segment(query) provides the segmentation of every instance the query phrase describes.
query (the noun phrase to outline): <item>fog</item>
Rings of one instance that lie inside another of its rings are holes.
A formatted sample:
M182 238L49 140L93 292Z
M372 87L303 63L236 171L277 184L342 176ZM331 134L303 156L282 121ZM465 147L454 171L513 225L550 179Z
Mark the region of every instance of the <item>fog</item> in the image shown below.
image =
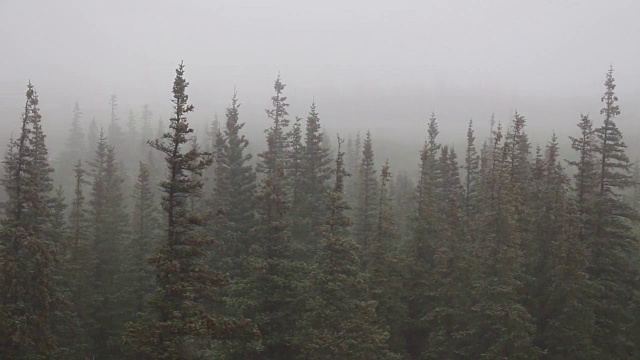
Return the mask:
M119 113L123 126L130 109L138 113L144 104L149 104L157 117L169 118L171 87L176 65L184 59L191 100L197 110L190 119L200 125L212 120L215 113L222 115L235 88L242 104L241 117L254 144L262 141L261 131L269 124L263 109L269 107L273 81L281 73L291 106L290 115L305 116L312 99L316 99L323 124L332 134L371 130L378 144L404 144L416 156L409 164L417 163L417 151L425 136L426 121L433 110L437 114L443 139L455 144L463 141L466 122L473 117L480 135L487 131L490 116L494 112L498 121L507 122L515 109L526 116L534 141L544 141L555 130L563 140L573 132L581 112L592 114L597 123L605 71L613 64L622 114L617 122L630 144L637 133L640 91L640 24L637 20L640 4L636 1L441 1L327 1L307 3L296 1L95 1L24 1L0 0L0 121L3 143L18 123L27 80L33 81L39 93L44 124L53 152L59 149L69 127L74 102L80 103L86 124L93 117L105 125L109 115L109 95L117 94L120 102Z

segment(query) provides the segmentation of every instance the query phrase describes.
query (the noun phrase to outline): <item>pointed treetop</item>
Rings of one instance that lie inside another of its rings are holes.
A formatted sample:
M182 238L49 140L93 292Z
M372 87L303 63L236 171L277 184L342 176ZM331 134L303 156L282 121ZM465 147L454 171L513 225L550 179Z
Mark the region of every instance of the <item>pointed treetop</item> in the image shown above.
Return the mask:
M620 111L619 106L615 104L618 100L618 98L615 94L615 86L616 88L615 80L613 76L613 66L611 66L607 72L606 77L604 84L606 89L601 99L605 106L599 113L605 115L605 121L612 120L615 116L620 115Z

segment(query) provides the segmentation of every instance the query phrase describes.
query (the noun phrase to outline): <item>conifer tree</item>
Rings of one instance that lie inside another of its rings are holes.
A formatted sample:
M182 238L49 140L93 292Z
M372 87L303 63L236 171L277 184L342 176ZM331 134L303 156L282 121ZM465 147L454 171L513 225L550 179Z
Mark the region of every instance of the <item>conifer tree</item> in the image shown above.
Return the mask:
M597 193L597 174L595 154L594 150L595 142L595 134L592 123L587 115L581 115L581 119L578 125L580 132L579 137L570 137L572 149L578 153L578 160L566 162L571 166L577 167L574 177L575 183L575 196L579 214L583 219L581 222L580 236L583 240L594 232L593 227L594 219L588 219L587 217L594 214L592 210Z
M211 162L210 154L184 148L188 145L193 130L187 121L186 115L194 109L188 102L188 96L185 91L189 83L184 78L184 66L181 62L176 71L173 92L174 116L170 121L169 132L149 144L164 155L168 170L167 178L161 184L163 194L162 205L167 217L166 239L156 254L149 261L156 269L156 292L149 304L148 312L137 321L129 324L123 342L138 359L191 359L204 355L204 346L246 333L252 334L250 323L243 320L237 321L206 312L203 302L207 295L219 287L226 284L228 280L223 274L209 272L202 262L209 239L196 230L203 222L199 215L189 212L188 199L201 191L202 183L193 181L192 172L199 175Z
M349 172L352 176L345 180L345 197L347 201L351 206L351 208L348 212L352 214L356 207L359 195L358 187L359 183L359 167L361 162L362 150L362 141L360 132L357 130L355 137L352 141L351 145L347 144L347 164L346 166Z
M306 120L306 134L304 143L300 176L300 189L298 193L298 203L296 207L298 234L305 237L305 244L310 250L317 249L321 236L321 227L326 211L325 201L328 190L328 182L332 175L331 162L329 150L323 144L324 138L315 102L313 102Z
M531 189L538 194L537 201L528 203L530 220L533 224L530 231L534 251L527 256L536 260L532 273L536 278L529 291L533 296L530 307L532 313L537 319L539 338L537 342L541 348L545 348L550 358L570 358L593 359L602 357L592 345L591 339L594 331L593 297L595 288L587 273L587 267L589 259L587 244L579 239L579 220L576 204L569 197L569 180L559 162L559 147L555 133L546 148L543 161L535 161L532 172L536 186Z
M480 158L476 150L475 143L475 139L472 120L469 120L467 135L467 145L465 153L465 162L464 169L465 179L464 210L464 214L467 219L472 219L479 209L478 198L479 184Z
M88 335L90 320L90 313L87 299L93 293L92 278L90 273L92 261L90 224L84 196L84 187L90 183L84 178L87 174L83 167L80 159L74 167L74 193L68 223L68 231L70 240L68 246L68 265L69 273L68 277L71 284L70 298L72 302L74 312L78 319L78 326L79 332L74 338L75 345L81 353L88 354L87 350L92 340Z
M235 93L226 112L226 119L224 131L218 131L216 135L217 139L215 155L217 164L214 183L215 193L219 194L216 204L216 211L224 218L226 242L225 247L233 249L229 253L236 261L248 254L252 239L251 230L255 224L255 207L256 175L251 165L252 154L247 152L249 142L241 132L245 124L239 121L239 110L240 104Z
M157 250L160 224L157 218L157 212L151 176L148 165L140 161L137 179L133 189L133 195L132 234L129 248L131 252L127 271L129 275L127 281L130 285L130 290L127 298L132 300L130 304L134 313L142 312L147 301L153 289L153 272L146 259Z
M119 118L117 114L118 108L118 100L117 95L113 94L110 98L109 103L111 111L110 117L110 121L108 129L108 135L109 143L116 148L121 149L126 149L127 145L125 140L125 136L121 126L119 123Z
M65 214L67 206L63 188L60 185L55 188L53 197L50 204L51 214L51 224L47 234L56 244L60 254L66 255L68 248L68 239L66 229L66 223Z
M639 284L638 268L630 265L637 260L638 249L638 240L630 225L630 220L637 220L637 215L622 198L619 192L632 186L631 166L621 132L617 127L614 119L620 112L615 93L615 83L611 66L606 75L605 84L605 92L601 100L604 105L600 113L604 116L603 124L595 130L597 141L594 150L598 163L599 177L597 186L598 190L595 213L595 233L590 243L592 259L590 266L590 274L595 280L601 292L597 295L596 312L596 332L594 336L594 343L602 352L603 356L611 358L627 358L632 355L637 341L630 337L629 329L631 324L634 296Z
M344 153L339 149L343 140L339 139L336 163L336 182L333 190L329 195L327 207L328 215L323 236L323 241L309 285L310 296L307 303L308 311L303 321L305 331L303 345L302 358L309 359L392 359L396 358L387 348L388 333L381 328L376 316L376 302L371 300L368 293L367 276L361 269L357 253L358 246L346 233L352 221L343 213L348 207L343 195L344 177L348 175L344 167Z
M360 247L361 258L364 266L366 264L366 255L370 248L372 237L375 232L376 214L377 213L378 185L375 168L373 147L371 134L368 130L363 144L362 161L359 168L358 201L356 212L355 231L354 231L357 242Z
M63 159L56 168L55 177L54 181L62 185L65 192L70 193L73 191L73 183L67 180L72 178L74 173L73 168L77 160L84 159L86 156L86 138L81 125L82 113L77 102L76 101L73 111L73 116L64 149L60 152L60 159Z
M473 345L468 340L472 333L468 309L472 306L470 289L472 288L471 275L477 266L473 260L471 241L464 220L464 209L460 205L464 192L459 176L459 168L455 151L446 145L441 148L441 155L439 161L440 177L437 189L439 199L438 211L442 216L441 222L438 226L439 236L432 240L434 246L432 278L432 301L426 317L429 325L429 333L425 356L432 359L451 358L468 358L473 352Z
M101 131L94 160L90 163L92 180L90 204L91 234L91 244L92 260L88 271L93 288L91 292L93 296L86 305L86 309L89 319L89 332L93 343L90 351L94 356L102 358L111 354L119 354L120 350L117 341L123 329L123 315L121 306L124 296L120 281L122 274L122 258L125 253L123 247L126 242L129 231L128 218L124 205L124 196L122 188L123 181L113 145L109 145L103 131Z
M367 255L367 273L369 277L369 285L372 299L377 302L376 313L380 321L390 333L389 347L396 352L404 352L402 334L402 319L406 310L397 294L401 291L402 281L399 254L399 235L394 215L391 195L392 177L388 159L380 171L380 188L378 199L375 236L373 236L371 246Z
M225 165L218 163L222 154L222 149L225 145L224 137L222 135L221 129L217 113L216 113L212 122L211 125L207 124L205 131L207 138L205 142L204 150L212 153L212 164L203 172L204 176L204 183L203 188L205 193L208 194L208 202L210 202L216 207L215 203L218 199L218 196L223 196L223 194L219 194L216 190L217 173L220 167Z
M429 338L428 329L425 317L431 302L433 292L428 281L433 275L434 255L441 222L436 206L438 202L436 197L437 186L440 181L440 171L437 161L437 153L441 146L437 141L438 129L436 116L432 112L428 124L428 136L420 155L420 173L416 193L414 222L412 238L405 250L408 261L408 276L404 288L408 290L403 295L403 300L406 304L407 312L405 331L405 336L407 344L407 354L410 359L418 359L422 357L425 350L425 339Z
M189 197L189 205L191 213L198 213L202 210L202 206L203 194L202 189L198 189L200 190L194 191L194 196ZM190 150L196 153L204 153L201 148L196 135L193 135L190 140ZM193 183L204 183L203 177L202 173L197 173L193 172L189 175Z
M520 210L522 200L519 182L511 180L522 170L516 166L524 165L515 160L519 150L513 142L523 138L513 134L523 134L522 118L516 115L513 126L514 131L503 140L500 124L494 134L492 163L483 186L486 190L483 201L486 205L480 216L481 230L477 235L481 242L477 249L476 258L484 260L473 273L472 281L476 284L471 295L475 303L472 308L477 318L473 319L473 327L474 338L468 340L474 345L470 357L475 358L482 356L492 358L535 359L539 357L539 351L533 344L533 337L535 329L532 316L523 305L521 295L523 287L522 280L523 253L521 248L522 234L516 209Z
M73 117L70 130L66 142L66 149L63 158L67 161L74 163L85 156L86 149L85 142L85 135L83 131L81 123L82 117L82 113L78 104L76 101L73 111Z
M302 118L296 117L292 126L286 136L288 143L289 152L287 158L288 180L291 191L292 205L292 209L297 210L302 206L298 205L303 202L303 185L302 176L304 163L305 147L303 143L302 122ZM297 211L294 212L295 216L298 216ZM296 232L294 228L293 232Z
M242 314L254 320L261 334L264 350L259 358L268 359L292 358L299 353L297 341L297 326L302 305L302 299L300 291L301 275L304 271L303 265L296 260L296 245L289 233L290 222L288 217L290 206L290 192L287 167L290 153L288 135L287 102L282 93L285 86L278 76L274 86L275 94L272 98L272 108L267 111L267 115L273 122L271 127L266 130L268 149L259 154L260 160L257 169L263 176L258 196L257 243L250 255L245 261L246 272L250 275L237 285L233 295Z
M8 196L8 201L2 205L6 213L0 228L0 286L3 290L0 296L0 353L7 358L25 359L54 358L61 354L54 324L60 314L66 311L66 301L56 280L56 272L59 268L59 248L56 240L50 236L55 225L51 206L54 202L52 195L53 186L50 175L53 171L48 162L48 156L38 103L38 95L30 82L27 87L26 98L19 137L11 142L4 162L5 174L2 183Z
M74 168L74 197L72 203L69 219L72 242L73 247L80 246L81 241L86 239L86 212L85 205L84 186L90 184L85 179L86 172L82 166L82 160L78 160Z

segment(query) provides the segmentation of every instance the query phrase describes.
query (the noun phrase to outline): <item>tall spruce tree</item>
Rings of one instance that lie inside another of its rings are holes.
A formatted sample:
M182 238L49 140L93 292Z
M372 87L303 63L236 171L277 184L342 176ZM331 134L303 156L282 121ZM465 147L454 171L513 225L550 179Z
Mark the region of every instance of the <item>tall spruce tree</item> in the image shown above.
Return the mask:
M149 261L156 269L156 293L150 302L148 311L137 321L129 324L123 342L137 358L150 359L193 359L204 355L208 346L215 346L215 342L245 334L253 335L251 323L247 321L230 319L207 312L202 301L215 289L226 284L229 280L223 274L210 272L202 262L209 239L197 230L203 222L202 218L189 211L189 198L201 192L202 183L193 181L192 173L200 175L211 162L211 155L192 149L186 149L193 131L185 116L194 109L188 102L188 96L185 91L189 84L184 78L184 66L181 62L177 69L173 87L174 116L170 120L169 132L149 144L164 155L168 171L167 178L161 184L163 194L162 205L167 217L166 239L156 254Z
M302 204L304 201L304 193L302 176L304 163L305 147L303 142L302 123L302 118L296 117L292 127L286 135L289 150L288 154L286 167L288 170L287 178L289 185L291 195L291 205L292 209L291 216L293 219L292 234L297 237L298 233L297 229L299 220L303 220L297 210L302 208Z
M287 129L289 124L286 99L283 93L285 86L278 76L274 86L275 94L272 98L272 108L267 110L267 114L273 123L266 131L268 149L259 154L260 161L256 169L263 175L258 196L257 243L251 251L251 255L245 259L245 272L249 275L235 286L233 294L235 302L241 313L255 321L262 336L263 352L259 355L252 355L264 359L294 358L299 352L297 341L297 326L302 308L301 283L301 275L304 271L304 265L296 260L297 247L290 235L289 228L290 190L288 178L289 172L287 168L290 152Z
M66 301L56 280L56 272L59 268L59 247L52 235L55 223L52 206L54 202L51 174L52 169L48 162L48 154L41 122L38 97L34 85L28 83L19 137L11 142L4 162L5 174L2 183L8 196L7 202L3 204L6 216L2 221L0 229L0 286L3 290L0 296L0 352L5 358L26 359L36 359L55 358L63 354L54 324L59 314L66 311Z
M309 281L309 299L307 303L307 313L303 320L303 346L301 359L392 359L397 358L388 350L387 343L388 333L382 329L376 315L376 302L370 298L366 273L361 270L357 253L358 245L346 234L351 221L344 213L348 206L343 197L344 177L348 175L344 167L344 154L341 150L342 139L338 139L338 151L336 161L335 187L329 195L327 207L328 214L323 236L323 243L317 256L314 270Z
M312 251L318 248L321 236L321 226L326 213L325 201L328 190L328 182L332 176L331 161L329 149L323 146L324 138L315 102L313 102L306 120L306 134L304 142L301 167L297 207L293 210L297 213L297 236L304 236L306 246Z
M604 106L600 112L604 117L603 124L595 130L597 140L594 150L598 163L598 191L595 209L595 233L590 242L592 258L589 271L600 291L597 297L596 310L596 332L594 336L594 343L602 352L603 356L610 358L627 358L634 355L638 341L630 336L633 310L638 305L634 297L639 285L638 267L631 265L637 262L638 240L631 227L631 221L637 219L637 215L622 198L621 191L632 186L631 164L626 153L626 145L614 120L620 113L615 92L615 83L612 66L606 74L605 91L601 100Z
M407 356L411 359L418 359L422 357L426 349L426 341L429 335L429 329L425 320L432 298L432 282L426 279L432 279L436 239L438 238L442 221L436 206L438 202L436 198L436 192L440 177L440 170L437 164L437 154L441 146L436 139L439 133L436 116L433 112L429 119L427 132L428 137L420 154L420 170L415 199L415 213L413 217L413 236L406 246L405 251L408 261L408 275L404 287L407 291L402 294L407 310L405 329L405 337L407 345Z
M251 231L255 224L255 209L256 175L251 165L252 154L248 153L249 142L241 132L245 124L240 122L239 115L240 104L235 93L226 112L225 130L216 132L216 147L215 155L217 164L214 182L215 193L219 195L215 204L217 213L223 217L225 240L225 248L228 249L228 254L237 262L242 256L246 256L252 243L252 236Z
M127 149L127 144L125 140L125 135L119 122L119 118L117 113L118 109L118 98L115 94L110 96L109 102L110 108L110 120L108 128L108 135L109 143L118 149Z
M367 254L367 273L369 277L369 286L372 299L377 303L376 312L381 324L389 331L390 337L388 342L389 348L398 353L404 352L404 341L402 332L403 326L402 319L406 310L398 294L400 293L402 284L402 270L400 266L399 245L400 237L395 219L395 213L391 196L392 176L388 159L380 171L380 186L378 198L375 234L372 239L371 246Z
M524 125L520 116L516 114L512 125L515 130L503 139L500 124L494 134L493 155L483 188L485 207L480 215L481 229L476 236L482 242L478 244L475 256L484 260L474 272L472 280L475 284L472 294L474 315L472 332L475 336L469 340L475 343L469 356L474 358L485 356L490 358L511 359L535 359L540 357L539 350L533 344L533 337L535 329L532 316L523 305L522 293L523 287L522 278L523 253L521 248L522 234L518 214L521 209L522 197L521 178L514 178L525 171L516 166L529 166L528 163L520 163L519 149L514 142L520 141Z
M87 171L82 167L82 163L79 159L74 168L74 194L68 221L68 227L69 239L67 260L69 271L68 280L71 284L70 298L72 302L74 312L77 316L79 332L74 338L75 345L82 354L88 356L88 351L91 340L88 335L90 322L90 314L87 300L93 292L92 279L90 272L92 263L90 218L86 207L85 188L89 183L86 179Z
M363 265L366 265L366 255L369 251L375 230L379 185L377 181L374 159L373 145L370 131L368 131L363 144L362 159L359 169L358 196L354 234L360 249L360 254Z
M128 304L136 314L143 311L147 301L153 290L153 271L147 260L158 248L158 243L160 224L157 217L158 213L149 166L140 161L137 179L133 189L132 236L128 247L131 251L128 258L127 271L127 281L131 287L127 298L131 300Z
M90 164L90 173L92 178L90 203L91 239L91 247L92 259L89 271L92 285L92 297L87 299L85 310L89 319L88 328L92 339L91 354L97 358L107 358L115 354L120 354L120 349L117 341L123 329L123 310L121 306L124 294L121 285L123 248L127 240L128 232L128 218L124 205L124 196L122 188L123 181L113 145L108 144L103 131L101 131L94 160Z
M476 150L475 141L476 139L474 133L472 120L469 120L467 135L467 145L465 153L464 178L465 185L464 204L464 216L469 220L473 219L474 215L479 211L478 197L479 185L480 157Z
M571 166L576 167L574 178L575 197L579 215L583 218L581 222L580 237L584 240L595 231L593 227L596 219L588 219L589 216L593 216L593 211L594 201L596 200L598 179L594 148L596 144L595 134L592 122L587 115L581 115L581 119L578 125L580 132L579 137L570 137L572 149L578 153L578 159L566 162Z
M539 347L546 350L547 357L562 359L570 358L591 359L601 358L601 354L595 351L591 340L594 330L593 296L595 288L587 273L587 267L589 259L587 244L580 240L579 214L576 207L576 202L569 197L569 179L565 174L559 160L559 146L555 134L547 145L543 159L537 156L532 167L533 185L530 190L535 192L528 204L528 217L532 225L529 232L532 251L526 256L533 259L534 267L529 275L536 278L531 284L529 292L533 298L529 301L530 312L536 317L538 337L536 343Z

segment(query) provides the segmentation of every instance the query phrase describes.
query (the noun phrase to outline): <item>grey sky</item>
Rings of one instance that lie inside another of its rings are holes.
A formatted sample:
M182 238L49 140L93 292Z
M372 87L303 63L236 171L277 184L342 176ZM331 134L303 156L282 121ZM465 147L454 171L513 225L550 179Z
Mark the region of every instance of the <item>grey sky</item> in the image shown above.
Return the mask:
M168 116L170 88L175 66L181 60L185 60L192 99L200 117L210 117L214 111L221 113L236 85L244 108L245 121L266 125L262 110L268 106L273 79L281 71L295 113L304 116L313 95L327 124L349 128L422 128L429 112L435 110L443 122L455 123L455 137L464 137L462 125L471 117L484 124L493 110L504 120L516 107L535 123L551 117L566 117L567 127L575 125L580 111L596 113L605 72L609 64L614 64L623 113L636 115L640 96L640 1L545 0L383 1L364 0L284 1L234 0L230 1L48 0L0 0L0 124L17 119L26 81L32 79L39 89L43 111L66 131L73 102L79 101L87 115L104 119L110 93L117 93L122 102L121 119L131 107L137 112L142 104L151 103L156 113ZM407 135L422 138L419 132Z

